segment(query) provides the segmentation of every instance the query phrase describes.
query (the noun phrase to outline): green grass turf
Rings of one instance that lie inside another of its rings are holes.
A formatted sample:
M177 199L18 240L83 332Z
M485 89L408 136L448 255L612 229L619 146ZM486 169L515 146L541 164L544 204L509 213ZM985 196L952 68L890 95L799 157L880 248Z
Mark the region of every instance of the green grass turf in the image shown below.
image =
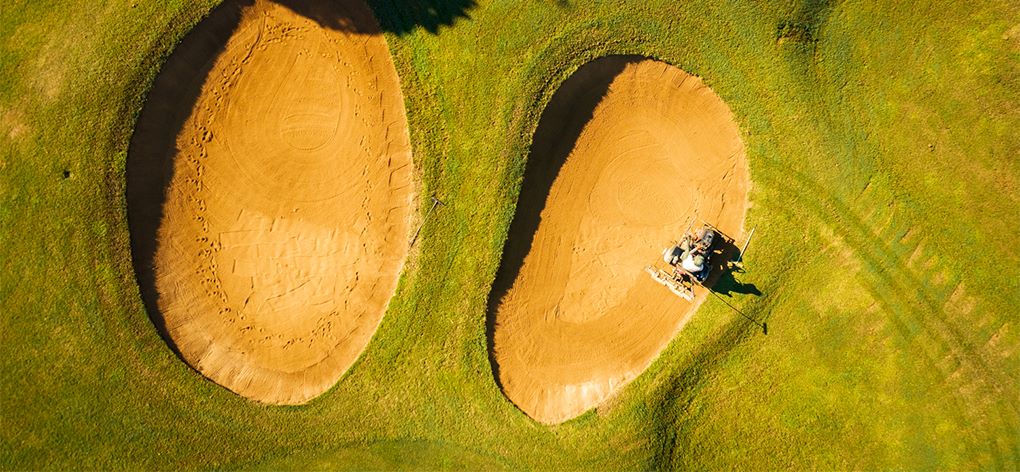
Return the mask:
M422 190L448 202L429 222L379 330L358 363L332 390L303 407L263 407L232 394L189 370L164 344L144 312L130 261L123 182L127 143L147 88L174 45L216 1L7 1L0 13L0 468L222 468L367 469L408 468L997 469L1020 469L1020 252L1016 248L1020 203L1020 6L1011 0L923 4L901 1L794 2L553 0L522 2L484 0L443 21L417 21L435 1L375 2L403 83ZM735 295L728 302L768 325L768 335L712 298L650 368L603 407L557 427L539 426L511 406L493 382L486 352L485 314L487 297L514 208L531 134L556 85L588 60L609 53L642 54L666 60L703 78L731 106L743 131L753 183L748 225L759 228L739 282L756 285L762 296Z

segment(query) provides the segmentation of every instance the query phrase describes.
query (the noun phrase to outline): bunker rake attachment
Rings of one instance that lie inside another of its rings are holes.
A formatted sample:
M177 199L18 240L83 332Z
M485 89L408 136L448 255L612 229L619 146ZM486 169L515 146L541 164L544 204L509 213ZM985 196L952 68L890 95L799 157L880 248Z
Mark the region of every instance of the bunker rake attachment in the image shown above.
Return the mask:
M686 300L693 301L693 283L683 274L678 270L670 271L652 266L648 266L644 269L656 282L663 285L676 295Z

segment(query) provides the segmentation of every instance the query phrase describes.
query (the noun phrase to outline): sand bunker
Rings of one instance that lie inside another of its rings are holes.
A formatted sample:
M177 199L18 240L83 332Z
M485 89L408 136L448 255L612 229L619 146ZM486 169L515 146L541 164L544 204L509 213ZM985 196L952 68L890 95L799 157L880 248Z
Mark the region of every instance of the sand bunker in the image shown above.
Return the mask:
M642 269L659 258L663 247L680 236L690 215L715 224L731 237L741 238L746 207L747 167L738 129L727 106L701 80L665 63L640 58L613 56L587 64L562 85L543 114L532 147L516 215L492 297L491 356L505 395L530 417L547 424L568 420L595 406L647 368L708 294L699 288L694 303L680 299L650 279Z
M228 1L192 32L173 54L154 86L133 137L128 164L128 200L133 252L140 285L154 320L185 362L218 384L252 399L273 404L302 404L329 389L359 356L375 331L393 293L406 252L413 195L412 166L406 120L398 80L385 43L367 6L357 1L286 1L285 5L261 0L244 2ZM336 20L332 29L311 18Z

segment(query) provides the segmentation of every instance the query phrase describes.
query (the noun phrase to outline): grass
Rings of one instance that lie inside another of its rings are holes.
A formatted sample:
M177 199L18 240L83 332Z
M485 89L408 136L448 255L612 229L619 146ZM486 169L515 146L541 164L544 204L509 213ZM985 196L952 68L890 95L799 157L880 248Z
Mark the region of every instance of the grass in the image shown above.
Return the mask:
M423 229L419 247L378 332L357 364L331 391L303 407L266 407L235 396L191 371L163 344L144 311L131 267L123 192L127 141L147 88L176 43L216 2L12 1L0 8L0 374L0 469L394 468L1001 469L1020 469L1020 324L1020 256L1015 248L1020 201L1020 28L1020 6L1007 0L918 5L902 2L537 1L454 2L454 11L436 10L434 1L375 2L404 87L422 191L447 201ZM603 407L557 427L541 427L513 408L494 385L486 353L485 310L538 116L560 82L588 60L609 53L643 54L665 60L704 78L730 105L742 127L754 185L748 225L759 228L740 281L757 285L762 297L736 295L730 302L770 327L767 336L717 300L709 300L649 370ZM447 16L415 23L416 16L437 11Z

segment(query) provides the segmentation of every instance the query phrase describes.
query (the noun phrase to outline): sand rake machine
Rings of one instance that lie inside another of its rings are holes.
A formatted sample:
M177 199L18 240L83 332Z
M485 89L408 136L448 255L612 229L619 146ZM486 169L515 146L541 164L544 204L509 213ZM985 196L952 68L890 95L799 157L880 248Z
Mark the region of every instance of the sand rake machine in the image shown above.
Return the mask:
M712 256L723 251L722 247L733 247L734 241L714 226L706 222L697 230L692 232L693 220L679 241L664 250L662 257L663 265L657 264L645 267L645 271L658 283L663 285L676 295L691 302L694 297L694 285L702 286L712 271L711 260ZM752 231L736 259L726 262L724 269L730 269L732 264L739 264L754 232Z

